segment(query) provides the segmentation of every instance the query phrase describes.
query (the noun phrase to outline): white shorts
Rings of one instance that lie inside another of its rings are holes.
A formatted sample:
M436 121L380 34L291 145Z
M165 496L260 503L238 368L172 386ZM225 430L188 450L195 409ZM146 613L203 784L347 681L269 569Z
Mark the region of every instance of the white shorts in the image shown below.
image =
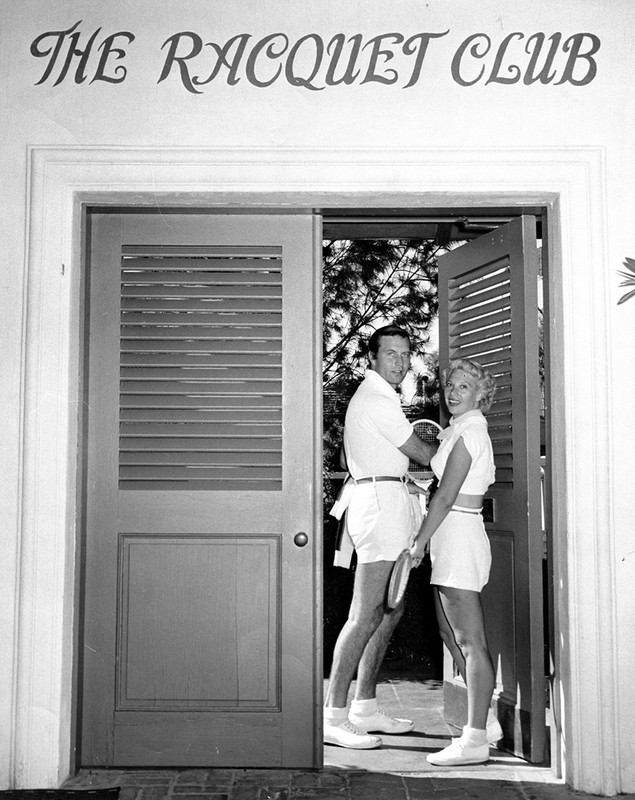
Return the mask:
M435 585L452 587L480 592L488 582L491 565L491 550L489 540L485 531L482 515L478 513L471 513L452 509L430 539L430 554L432 566L430 582Z
M356 487L347 510L348 529L356 551L358 563L370 563L378 561L395 561L402 550L411 547L422 520L421 509L416 495L410 495L404 484L399 482L379 482L360 485Z

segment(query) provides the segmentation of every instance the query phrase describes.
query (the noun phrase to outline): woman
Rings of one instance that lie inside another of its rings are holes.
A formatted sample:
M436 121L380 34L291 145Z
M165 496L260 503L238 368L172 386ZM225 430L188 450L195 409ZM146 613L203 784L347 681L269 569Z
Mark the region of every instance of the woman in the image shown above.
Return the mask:
M444 375L444 398L452 416L449 427L439 434L440 445L430 464L440 482L411 552L414 566L420 565L429 540L432 566L431 583L436 587L435 600L440 632L467 686L468 716L462 735L442 751L428 755L427 760L434 765L456 765L482 763L489 759L489 744L501 738L502 732L494 714L488 714L494 686L495 674L486 639L480 592L488 581L491 562L491 552L481 513L484 493L494 481L494 465L492 448L483 411L491 406L495 389L494 378L474 362L462 359L452 362Z

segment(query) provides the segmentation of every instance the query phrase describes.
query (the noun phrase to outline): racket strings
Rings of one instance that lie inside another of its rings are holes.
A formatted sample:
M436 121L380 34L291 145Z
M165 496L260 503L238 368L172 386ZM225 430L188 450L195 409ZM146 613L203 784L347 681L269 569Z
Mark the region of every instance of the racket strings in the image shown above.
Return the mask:
M438 434L442 429L437 423L429 420L422 420L413 422L413 430L425 443L436 443ZM426 466L422 465L412 459L409 463L408 472L415 475L423 473L427 475L431 474L430 469L426 469Z

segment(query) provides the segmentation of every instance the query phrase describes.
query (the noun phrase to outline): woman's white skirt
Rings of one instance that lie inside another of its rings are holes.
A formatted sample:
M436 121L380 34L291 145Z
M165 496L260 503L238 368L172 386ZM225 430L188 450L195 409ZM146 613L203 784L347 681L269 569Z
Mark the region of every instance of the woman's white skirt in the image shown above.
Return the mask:
M430 553L432 568L430 582L435 585L445 586L480 592L489 580L491 564L491 548L485 529L481 513L453 508L430 539Z

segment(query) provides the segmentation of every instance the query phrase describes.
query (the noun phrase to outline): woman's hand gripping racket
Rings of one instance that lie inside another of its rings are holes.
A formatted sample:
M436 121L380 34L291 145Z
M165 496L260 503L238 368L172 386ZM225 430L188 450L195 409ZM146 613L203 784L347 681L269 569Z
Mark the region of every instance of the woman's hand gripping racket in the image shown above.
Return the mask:
M423 491L418 494L422 512L425 513L426 509L427 491L435 475L430 468L426 469L423 465L411 460L409 464L408 471L415 485ZM436 444L438 434L442 429L440 425L432 420L424 419L419 419L412 422L414 432L425 442L432 444Z

